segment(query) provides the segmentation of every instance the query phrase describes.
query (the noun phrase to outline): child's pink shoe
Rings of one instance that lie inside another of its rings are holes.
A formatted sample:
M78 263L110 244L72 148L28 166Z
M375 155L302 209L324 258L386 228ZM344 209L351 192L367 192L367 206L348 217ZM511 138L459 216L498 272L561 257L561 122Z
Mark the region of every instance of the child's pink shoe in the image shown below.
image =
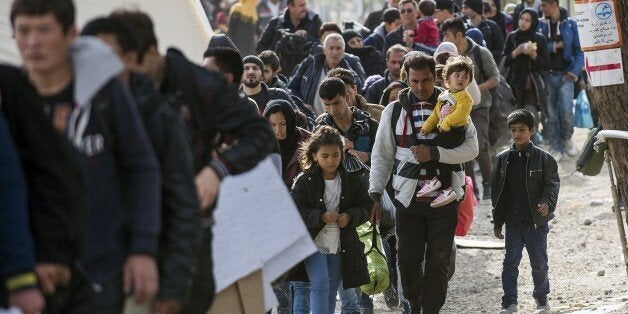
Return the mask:
M436 208L444 206L454 201L457 197L452 188L448 188L448 189L442 191L442 193L429 205L433 208Z
M442 183L437 179L439 178L435 177L434 178L426 182L421 189L417 192L416 197L424 197L425 195L435 191L439 189L442 185Z

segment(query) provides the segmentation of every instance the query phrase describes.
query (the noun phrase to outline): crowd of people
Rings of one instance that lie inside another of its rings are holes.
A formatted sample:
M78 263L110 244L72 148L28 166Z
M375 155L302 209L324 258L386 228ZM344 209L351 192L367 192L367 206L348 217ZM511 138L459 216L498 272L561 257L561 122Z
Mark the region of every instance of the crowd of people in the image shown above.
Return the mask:
M215 295L212 267L212 215L222 178L250 170L266 157L281 158L280 173L318 250L274 284L279 313L335 313L338 294L342 313L373 313L373 299L359 288L370 280L363 244L356 228L368 221L378 225L387 215L395 218L391 225L380 224L390 281L384 294L387 307L409 313L438 313L446 301L448 282L455 270L454 234L460 202L469 197L493 201L494 236L505 239L502 313L516 313L518 268L524 246L530 256L538 311L549 311L547 224L554 216L559 186L556 161L578 154L572 140L574 87L584 67L577 26L556 0L524 0L507 14L498 0L387 0L382 10L370 13L364 24L373 29L349 27L321 20L305 0L238 1L229 11L229 32L211 37L199 66L173 46L162 54L150 15L136 10L116 10L76 28L73 0L13 0L9 20L24 65L20 68L0 64L0 170L0 200L2 231L0 306L14 306L26 313L133 313L125 304L127 296L155 313L207 313ZM473 184L473 195L464 193L468 176Z

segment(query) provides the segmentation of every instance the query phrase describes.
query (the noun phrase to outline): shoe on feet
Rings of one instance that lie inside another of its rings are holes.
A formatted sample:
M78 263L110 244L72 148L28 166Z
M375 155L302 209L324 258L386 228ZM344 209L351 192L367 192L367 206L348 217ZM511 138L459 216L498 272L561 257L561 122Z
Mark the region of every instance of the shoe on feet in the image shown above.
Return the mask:
M551 309L546 298L542 299L535 299L536 306L536 310L535 313L541 313L545 314L546 313L550 313Z
M552 150L549 151L549 154L554 158L556 162L559 162L563 157L563 153L552 149Z
M416 197L423 197L428 194L437 190L442 186L442 183L437 179L439 178L435 177L425 183L421 189L417 192Z
M518 313L517 304L512 304L506 307L503 307L501 311L498 313L503 314L505 314Z
M488 200L491 199L492 194L491 193L491 186L489 185L483 185L483 195L482 199L484 200Z
M393 285L389 285L389 287L384 292L384 296L385 302L388 308L391 309L399 309L400 303L399 297L397 292Z
M571 139L569 140L564 141L565 153L566 154L570 157L574 157L578 155L578 149L573 145L573 141Z
M433 208L436 208L444 206L454 201L457 197L452 188L448 188L448 189L442 191L440 195L429 205Z

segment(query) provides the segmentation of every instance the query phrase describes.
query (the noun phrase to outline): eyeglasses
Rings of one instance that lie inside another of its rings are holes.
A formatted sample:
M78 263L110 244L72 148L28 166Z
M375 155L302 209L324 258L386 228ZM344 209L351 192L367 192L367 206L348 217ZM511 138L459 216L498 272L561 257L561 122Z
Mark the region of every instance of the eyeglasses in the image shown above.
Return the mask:
M412 9L403 9L399 11L401 15L402 14L408 13L412 13L415 11Z

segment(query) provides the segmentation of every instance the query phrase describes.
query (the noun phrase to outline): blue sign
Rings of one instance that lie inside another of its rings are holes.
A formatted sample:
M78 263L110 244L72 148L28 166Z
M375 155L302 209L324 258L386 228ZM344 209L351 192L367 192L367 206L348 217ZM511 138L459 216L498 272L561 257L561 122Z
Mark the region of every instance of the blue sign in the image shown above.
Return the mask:
M607 3L601 3L596 6L595 11L596 16L600 19L603 20L610 18L613 14L613 11L611 6Z

